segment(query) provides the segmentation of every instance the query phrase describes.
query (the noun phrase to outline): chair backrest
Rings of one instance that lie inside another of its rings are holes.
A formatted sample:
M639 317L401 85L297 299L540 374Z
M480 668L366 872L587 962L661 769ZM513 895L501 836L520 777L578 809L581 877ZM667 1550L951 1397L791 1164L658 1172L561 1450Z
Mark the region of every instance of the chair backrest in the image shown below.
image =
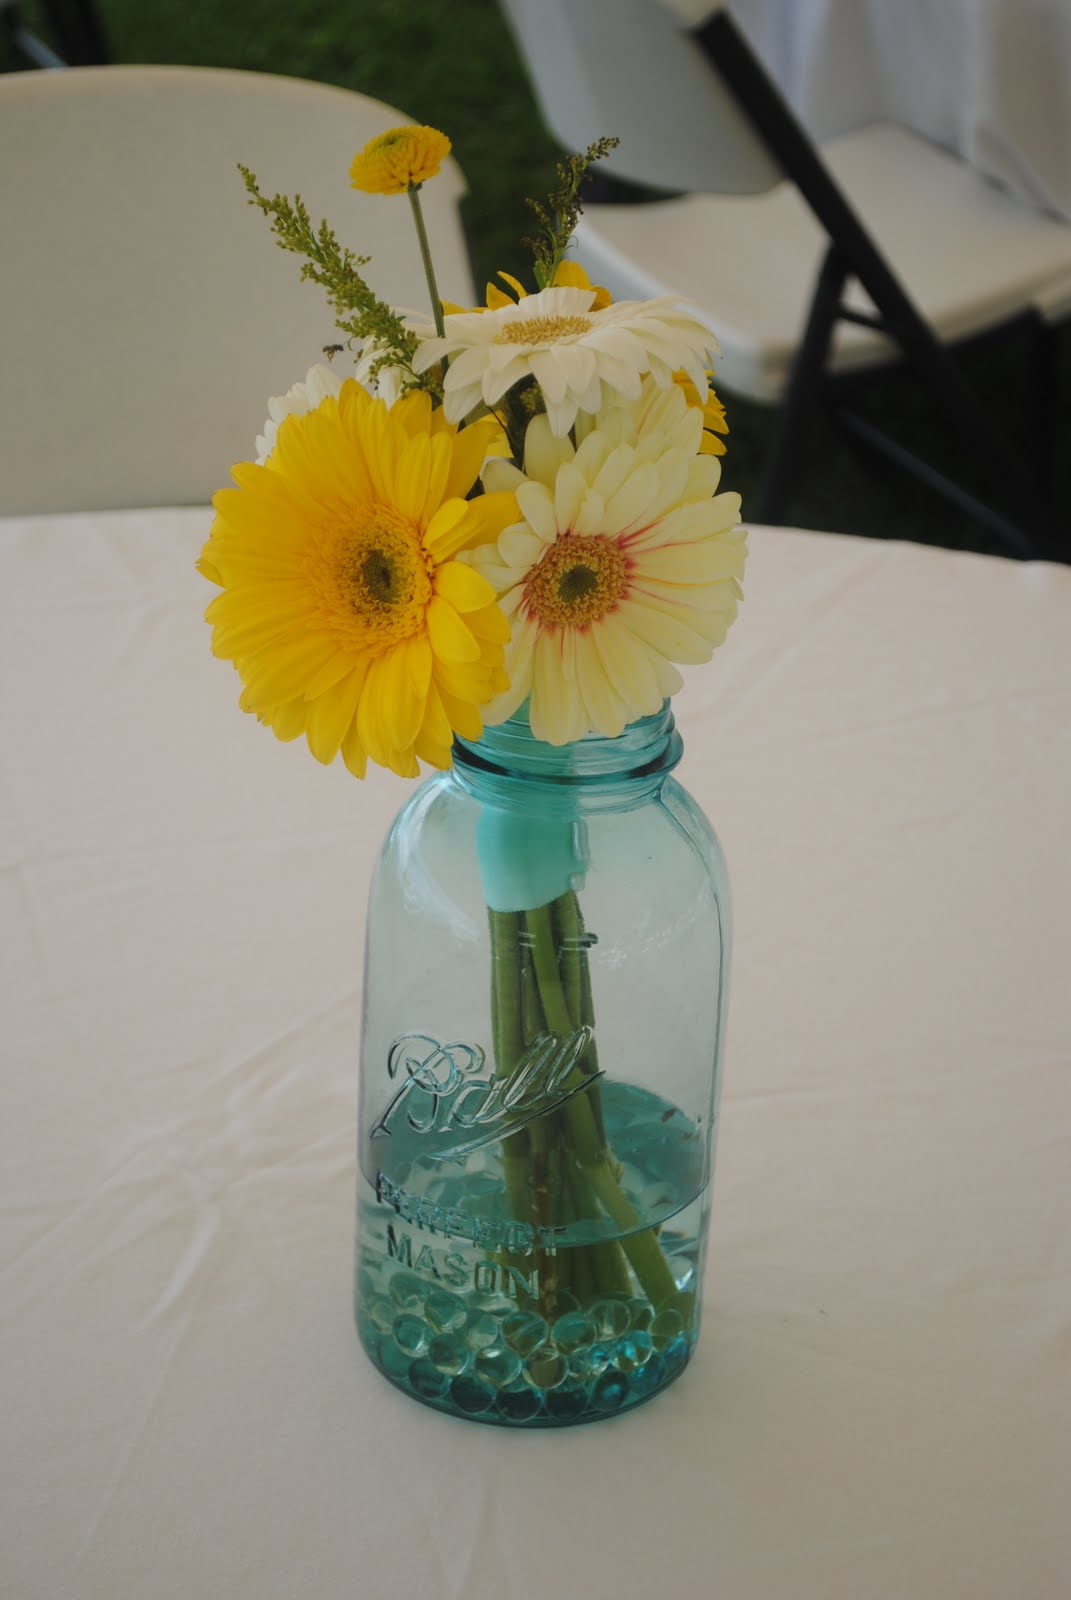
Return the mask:
M525 56L543 113L554 136L568 148L579 150L603 135L617 136L622 143L606 163L607 172L662 189L734 193L763 192L777 184L783 175L732 96L680 20L653 0L500 0Z
M300 258L277 249L265 218L246 199L236 162L253 168L265 194L301 192L315 222L328 217L342 243L371 258L365 276L383 299L427 313L429 300L405 198L364 195L348 187L351 157L371 136L409 119L395 109L349 91L278 76L184 67L104 67L0 77L0 222L3 298L0 331L0 514L205 502L227 479L232 461L251 458L270 395L286 391L339 337L321 288L299 281ZM457 210L464 185L456 165L449 161L421 193L442 295L471 304L471 274Z

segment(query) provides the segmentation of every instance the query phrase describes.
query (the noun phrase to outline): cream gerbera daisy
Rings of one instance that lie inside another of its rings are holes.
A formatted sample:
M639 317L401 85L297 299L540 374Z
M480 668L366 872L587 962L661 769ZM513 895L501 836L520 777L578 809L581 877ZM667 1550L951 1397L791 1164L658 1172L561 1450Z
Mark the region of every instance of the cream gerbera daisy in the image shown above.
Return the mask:
M444 384L444 407L449 420L459 422L479 405L493 406L517 381L532 375L540 385L553 435L562 437L572 428L578 411L597 412L607 398L636 398L644 373L661 385L671 384L678 369L685 371L698 388L705 388L709 353L717 349L713 333L673 297L596 306L596 288L555 286L492 309L449 316L444 337L422 338L413 365L422 372L446 357L451 357Z
M286 740L305 734L311 753L326 764L340 753L351 772L363 777L368 757L404 776L417 775L419 759L446 768L454 730L471 739L482 733L479 707L508 685L501 666L508 628L489 582L456 557L465 547L484 542L517 514L509 493L464 499L480 471L495 424L477 424L457 434L422 392L405 397L389 410L351 379L307 414L283 418L268 465L241 464L232 469L237 486L215 496L216 519L198 567L224 591L208 606L215 654L233 661L245 687L239 703Z
M476 548L464 558L492 583L512 624L505 663L511 686L485 709L485 722L505 721L530 696L530 724L536 737L559 746L593 731L613 738L638 717L655 713L683 682L674 664L706 662L735 617L746 553L746 533L737 525L740 503L737 493L717 494L721 466L715 456L699 453L704 419L676 385L664 391L647 379L636 404L610 407L596 418L578 418L579 445L553 435L548 418L539 415L528 425L524 473L499 461L485 469L484 480L492 489L514 491L523 520L505 528L494 545Z

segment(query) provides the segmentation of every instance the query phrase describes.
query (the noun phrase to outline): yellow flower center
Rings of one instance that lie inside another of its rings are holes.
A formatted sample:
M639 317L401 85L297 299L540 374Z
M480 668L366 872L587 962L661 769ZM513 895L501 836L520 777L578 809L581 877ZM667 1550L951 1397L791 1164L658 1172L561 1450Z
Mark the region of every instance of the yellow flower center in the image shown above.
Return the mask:
M495 336L494 342L498 344L514 344L547 345L568 337L581 335L591 328L591 317L581 314L509 319Z
M629 563L616 542L607 535L586 536L568 533L560 535L529 573L524 585L524 600L529 615L547 628L568 627L583 629L600 620L615 609L627 592L629 579Z
M366 524L344 530L337 543L333 565L336 583L348 608L381 643L391 643L417 633L423 625L425 610L432 596L431 563L422 548L418 530L390 508L376 506Z

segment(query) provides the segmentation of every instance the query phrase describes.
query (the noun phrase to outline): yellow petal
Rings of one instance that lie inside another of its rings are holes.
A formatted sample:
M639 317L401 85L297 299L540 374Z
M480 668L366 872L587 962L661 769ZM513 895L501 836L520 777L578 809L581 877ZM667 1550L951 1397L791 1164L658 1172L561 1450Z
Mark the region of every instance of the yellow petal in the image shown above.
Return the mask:
M473 486L487 456L495 451L501 431L495 419L482 419L459 432L443 436L450 440L451 448L450 467L442 498L464 497Z
M271 715L271 727L277 738L284 742L289 742L299 737L305 728L306 706L303 699L298 698L276 708Z
M438 567L433 580L434 591L450 602L459 613L475 611L493 604L495 600L495 591L491 584L470 566L458 561L449 561Z
M436 746L449 748L452 739L454 728L446 712L439 690L433 680L429 686L425 703L424 716L417 742L418 752L421 742L429 742Z
M479 525L472 516L470 504L462 499L452 499L443 504L428 523L423 536L424 548L436 563L445 561L462 547L471 533L473 526Z
M362 779L366 776L367 754L361 743L357 729L357 720L356 715L352 720L349 728L341 743L341 751L346 768L357 778Z
M358 661L351 652L340 651L313 676L306 688L304 698L311 702L335 687L344 678L357 667ZM363 679L363 667L360 673Z
M299 635L291 644L282 646L276 641L242 662L242 675L246 683L246 694L250 710L266 710L303 694L307 683L336 653L334 642L317 635L310 637Z
M495 604L465 613L465 624L477 639L498 645L505 645L510 639L510 624L499 605Z
M482 720L476 707L469 702L457 697L440 687L439 694L443 708L453 730L468 740L478 740L483 732Z
M332 762L338 753L343 739L353 721L366 674L366 666L362 664L352 670L346 678L308 705L306 721L306 737L309 749L316 759L325 764Z
M481 652L478 643L453 606L439 595L434 595L427 608L426 616L429 638L436 655L445 661L463 663L478 660Z

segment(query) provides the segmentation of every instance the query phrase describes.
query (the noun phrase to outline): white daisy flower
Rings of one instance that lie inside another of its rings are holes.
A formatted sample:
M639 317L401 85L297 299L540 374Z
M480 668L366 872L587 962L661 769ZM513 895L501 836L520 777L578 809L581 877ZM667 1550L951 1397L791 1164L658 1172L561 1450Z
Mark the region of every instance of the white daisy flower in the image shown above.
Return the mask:
M688 404L678 385L663 390L649 377L634 403L607 407L599 416L578 418L578 445L553 433L548 416L537 416L527 429L524 473L505 461L492 462L483 472L486 489L515 492L523 520L505 529L495 544L479 547L465 557L494 587L512 628L504 662L511 686L483 711L487 724L502 722L530 698L530 723L536 737L559 746L592 731L614 738L636 718L654 713L683 683L674 663L706 662L735 617L746 556L746 531L738 525L740 501L736 493L717 494L721 466L716 456L700 453L703 413Z
M385 342L370 338L365 341L353 375L367 391L391 408L401 395L405 376L403 369L394 363L385 363L373 377L373 367L389 349Z
M422 372L445 357L450 358L444 385L444 409L450 422L459 422L481 403L491 408L518 380L534 376L542 392L552 434L562 438L573 425L578 411L597 413L607 399L637 398L642 377L648 373L661 387L671 384L675 372L684 370L699 389L704 390L711 352L717 353L716 341L710 330L673 297L619 302L594 310L595 288L552 287L496 309L448 316L445 337L423 338L413 363Z
M268 404L269 415L264 426L264 432L256 438L256 464L261 465L266 463L274 448L279 426L286 416L293 414L304 415L313 410L329 395L338 397L343 380L336 372L323 364L318 364L309 369L305 380L292 386L285 395L270 398Z

